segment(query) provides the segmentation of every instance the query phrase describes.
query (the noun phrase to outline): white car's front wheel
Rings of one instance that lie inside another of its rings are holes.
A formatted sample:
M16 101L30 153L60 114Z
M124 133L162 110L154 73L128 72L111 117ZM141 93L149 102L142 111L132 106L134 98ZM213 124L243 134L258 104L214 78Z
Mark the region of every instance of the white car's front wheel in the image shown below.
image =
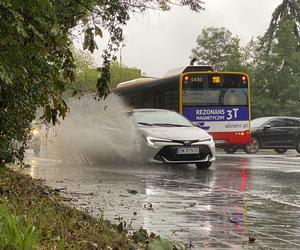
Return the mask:
M212 162L206 161L208 162L202 162L196 163L196 167L199 169L207 169L211 166Z

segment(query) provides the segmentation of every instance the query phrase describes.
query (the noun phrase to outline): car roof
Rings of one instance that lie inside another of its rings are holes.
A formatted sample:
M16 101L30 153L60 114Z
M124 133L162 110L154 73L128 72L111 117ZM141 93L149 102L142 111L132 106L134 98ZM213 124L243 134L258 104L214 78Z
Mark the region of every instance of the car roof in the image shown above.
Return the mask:
M174 111L163 109L156 109L150 108L147 108L143 109L132 109L132 112L174 112Z
M300 117L283 116L267 116L265 117L258 117L254 119L256 119L265 118L270 120L273 119L293 119L300 120Z

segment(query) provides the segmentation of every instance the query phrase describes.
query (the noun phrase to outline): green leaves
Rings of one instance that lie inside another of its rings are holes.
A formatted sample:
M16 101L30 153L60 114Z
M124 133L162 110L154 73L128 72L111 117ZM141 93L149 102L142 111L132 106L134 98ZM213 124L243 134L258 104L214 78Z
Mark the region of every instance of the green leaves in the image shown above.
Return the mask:
M284 0L275 10L269 27L265 35L260 40L260 45L257 50L257 56L256 65L253 76L253 84L252 91L254 95L254 102L253 109L254 117L266 115L284 115L299 116L300 112L299 108L300 102L300 46L300 35L297 26L300 20L300 5L299 1L292 1Z
M90 27L85 30L84 40L83 47L84 50L89 50L92 54L96 48L97 50L98 48L97 44L95 40L95 36L99 35L102 39L103 35L102 30L96 25L93 26L95 27Z
M158 239L153 239L149 244L147 249L150 250L171 250L175 249L173 247L168 240L164 239L156 238Z
M202 30L196 41L196 48L193 48L191 58L196 58L199 65L200 64L204 64L211 65L217 70L240 71L242 67L242 58L240 44L240 40L238 37L234 37L230 31L223 28L218 28L210 27Z
M97 35L101 37L102 39L103 35L102 31L96 24L95 26L95 35Z
M92 54L96 48L97 50L98 48L96 42L94 38L93 28L90 28L86 29L84 38L83 49L86 50L86 49L90 51Z
M140 228L140 229L134 232L132 237L135 243L142 242L140 243L144 243L148 238L148 234L146 230L142 228Z

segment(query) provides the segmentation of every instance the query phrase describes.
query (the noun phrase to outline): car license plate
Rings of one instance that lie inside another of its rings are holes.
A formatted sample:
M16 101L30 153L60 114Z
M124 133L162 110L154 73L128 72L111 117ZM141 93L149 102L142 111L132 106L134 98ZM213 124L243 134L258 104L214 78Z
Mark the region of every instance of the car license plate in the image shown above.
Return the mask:
M197 147L181 147L177 149L177 154L199 154L199 148Z

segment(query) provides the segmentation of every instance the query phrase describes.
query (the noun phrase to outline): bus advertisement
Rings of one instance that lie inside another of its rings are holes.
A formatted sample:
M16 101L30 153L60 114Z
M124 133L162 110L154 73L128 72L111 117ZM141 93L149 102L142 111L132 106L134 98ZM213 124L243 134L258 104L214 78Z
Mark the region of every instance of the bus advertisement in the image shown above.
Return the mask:
M249 79L247 75L243 73L233 72L216 72L209 66L187 66L169 71L163 78L141 78L119 84L113 92L121 96L130 107L135 108L158 108L174 110L180 113L196 125L205 130L212 135L217 146L221 147L228 153L234 153L239 146L249 144L251 139L250 128L250 88Z

